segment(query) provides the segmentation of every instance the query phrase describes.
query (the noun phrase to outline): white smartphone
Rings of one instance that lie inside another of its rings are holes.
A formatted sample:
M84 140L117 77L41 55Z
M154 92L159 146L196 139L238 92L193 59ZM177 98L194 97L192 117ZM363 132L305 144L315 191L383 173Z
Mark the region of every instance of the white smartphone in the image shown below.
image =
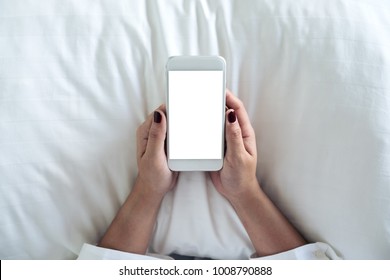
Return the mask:
M166 64L167 82L167 149L168 165L171 170L178 171L206 171L219 170L223 167L224 147L225 108L226 74L226 63L223 57L217 56L171 56Z

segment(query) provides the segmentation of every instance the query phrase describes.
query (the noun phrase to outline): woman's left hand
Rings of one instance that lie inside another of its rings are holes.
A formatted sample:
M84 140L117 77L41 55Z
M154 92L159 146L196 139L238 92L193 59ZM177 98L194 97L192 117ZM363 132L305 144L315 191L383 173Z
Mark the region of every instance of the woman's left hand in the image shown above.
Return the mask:
M165 105L162 105L151 114L147 118L142 125L137 128L137 153L138 175L137 181L145 188L146 188L154 194L164 195L173 188L177 180L178 173L172 171L168 168L167 159L164 148L165 144L167 124L166 117L166 109Z

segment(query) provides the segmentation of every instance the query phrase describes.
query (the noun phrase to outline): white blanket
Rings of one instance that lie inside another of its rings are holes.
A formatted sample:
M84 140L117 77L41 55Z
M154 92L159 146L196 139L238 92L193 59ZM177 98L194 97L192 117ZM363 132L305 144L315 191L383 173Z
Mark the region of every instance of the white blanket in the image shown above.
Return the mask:
M30 1L15 0L0 2L0 259L61 259L76 258L84 242L94 243L99 240L128 194L137 173L135 153L135 129L165 98L164 67L168 56L185 54L220 55L227 59L227 86L243 100L256 132L259 156L257 174L263 188L309 242L327 242L341 257L349 259L390 259L390 6L387 1L371 0L312 1L308 0L211 1L171 0L167 1L53 0ZM162 254L175 253L216 258L245 258L253 252L251 244L233 209L216 191L205 173L183 173L176 188L163 201L150 250Z

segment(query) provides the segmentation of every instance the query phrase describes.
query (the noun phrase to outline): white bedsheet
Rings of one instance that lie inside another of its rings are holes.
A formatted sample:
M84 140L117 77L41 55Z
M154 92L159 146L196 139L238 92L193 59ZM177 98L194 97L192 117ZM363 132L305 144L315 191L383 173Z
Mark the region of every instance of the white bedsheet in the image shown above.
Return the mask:
M326 242L342 257L349 259L390 259L390 58L390 5L387 1L366 0L314 1L308 0L210 1L172 0L162 1L56 0L48 1L0 0L0 259L65 259L77 257L83 243L97 243L129 192L137 173L135 155L135 129L165 98L164 67L168 56L185 54L222 55L227 61L227 85L244 101L256 132L259 156L257 175L264 189L292 222L310 242ZM218 194L205 173L185 173L180 176L177 188L164 198L150 250L162 254L176 253L216 258L245 258L254 251L247 235L230 205Z

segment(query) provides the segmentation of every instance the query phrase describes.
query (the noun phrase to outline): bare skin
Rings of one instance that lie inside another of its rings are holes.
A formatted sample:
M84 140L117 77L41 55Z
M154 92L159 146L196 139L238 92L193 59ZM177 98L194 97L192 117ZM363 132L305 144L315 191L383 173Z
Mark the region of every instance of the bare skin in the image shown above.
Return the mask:
M227 150L224 160L224 167L219 172L209 172L216 190L230 202L244 226L249 236L258 256L265 256L289 250L304 245L305 241L295 228L288 221L262 190L256 177L257 152L255 135L246 111L241 101L228 91L226 95L226 104L228 108L226 115L226 140ZM139 254L145 254L148 248L156 218L164 195L174 187L178 176L178 172L173 172L168 168L164 147L164 142L166 135L166 124L165 105L161 105L154 113L149 115L145 121L137 130L137 160L139 172L134 187L101 240L98 246Z

